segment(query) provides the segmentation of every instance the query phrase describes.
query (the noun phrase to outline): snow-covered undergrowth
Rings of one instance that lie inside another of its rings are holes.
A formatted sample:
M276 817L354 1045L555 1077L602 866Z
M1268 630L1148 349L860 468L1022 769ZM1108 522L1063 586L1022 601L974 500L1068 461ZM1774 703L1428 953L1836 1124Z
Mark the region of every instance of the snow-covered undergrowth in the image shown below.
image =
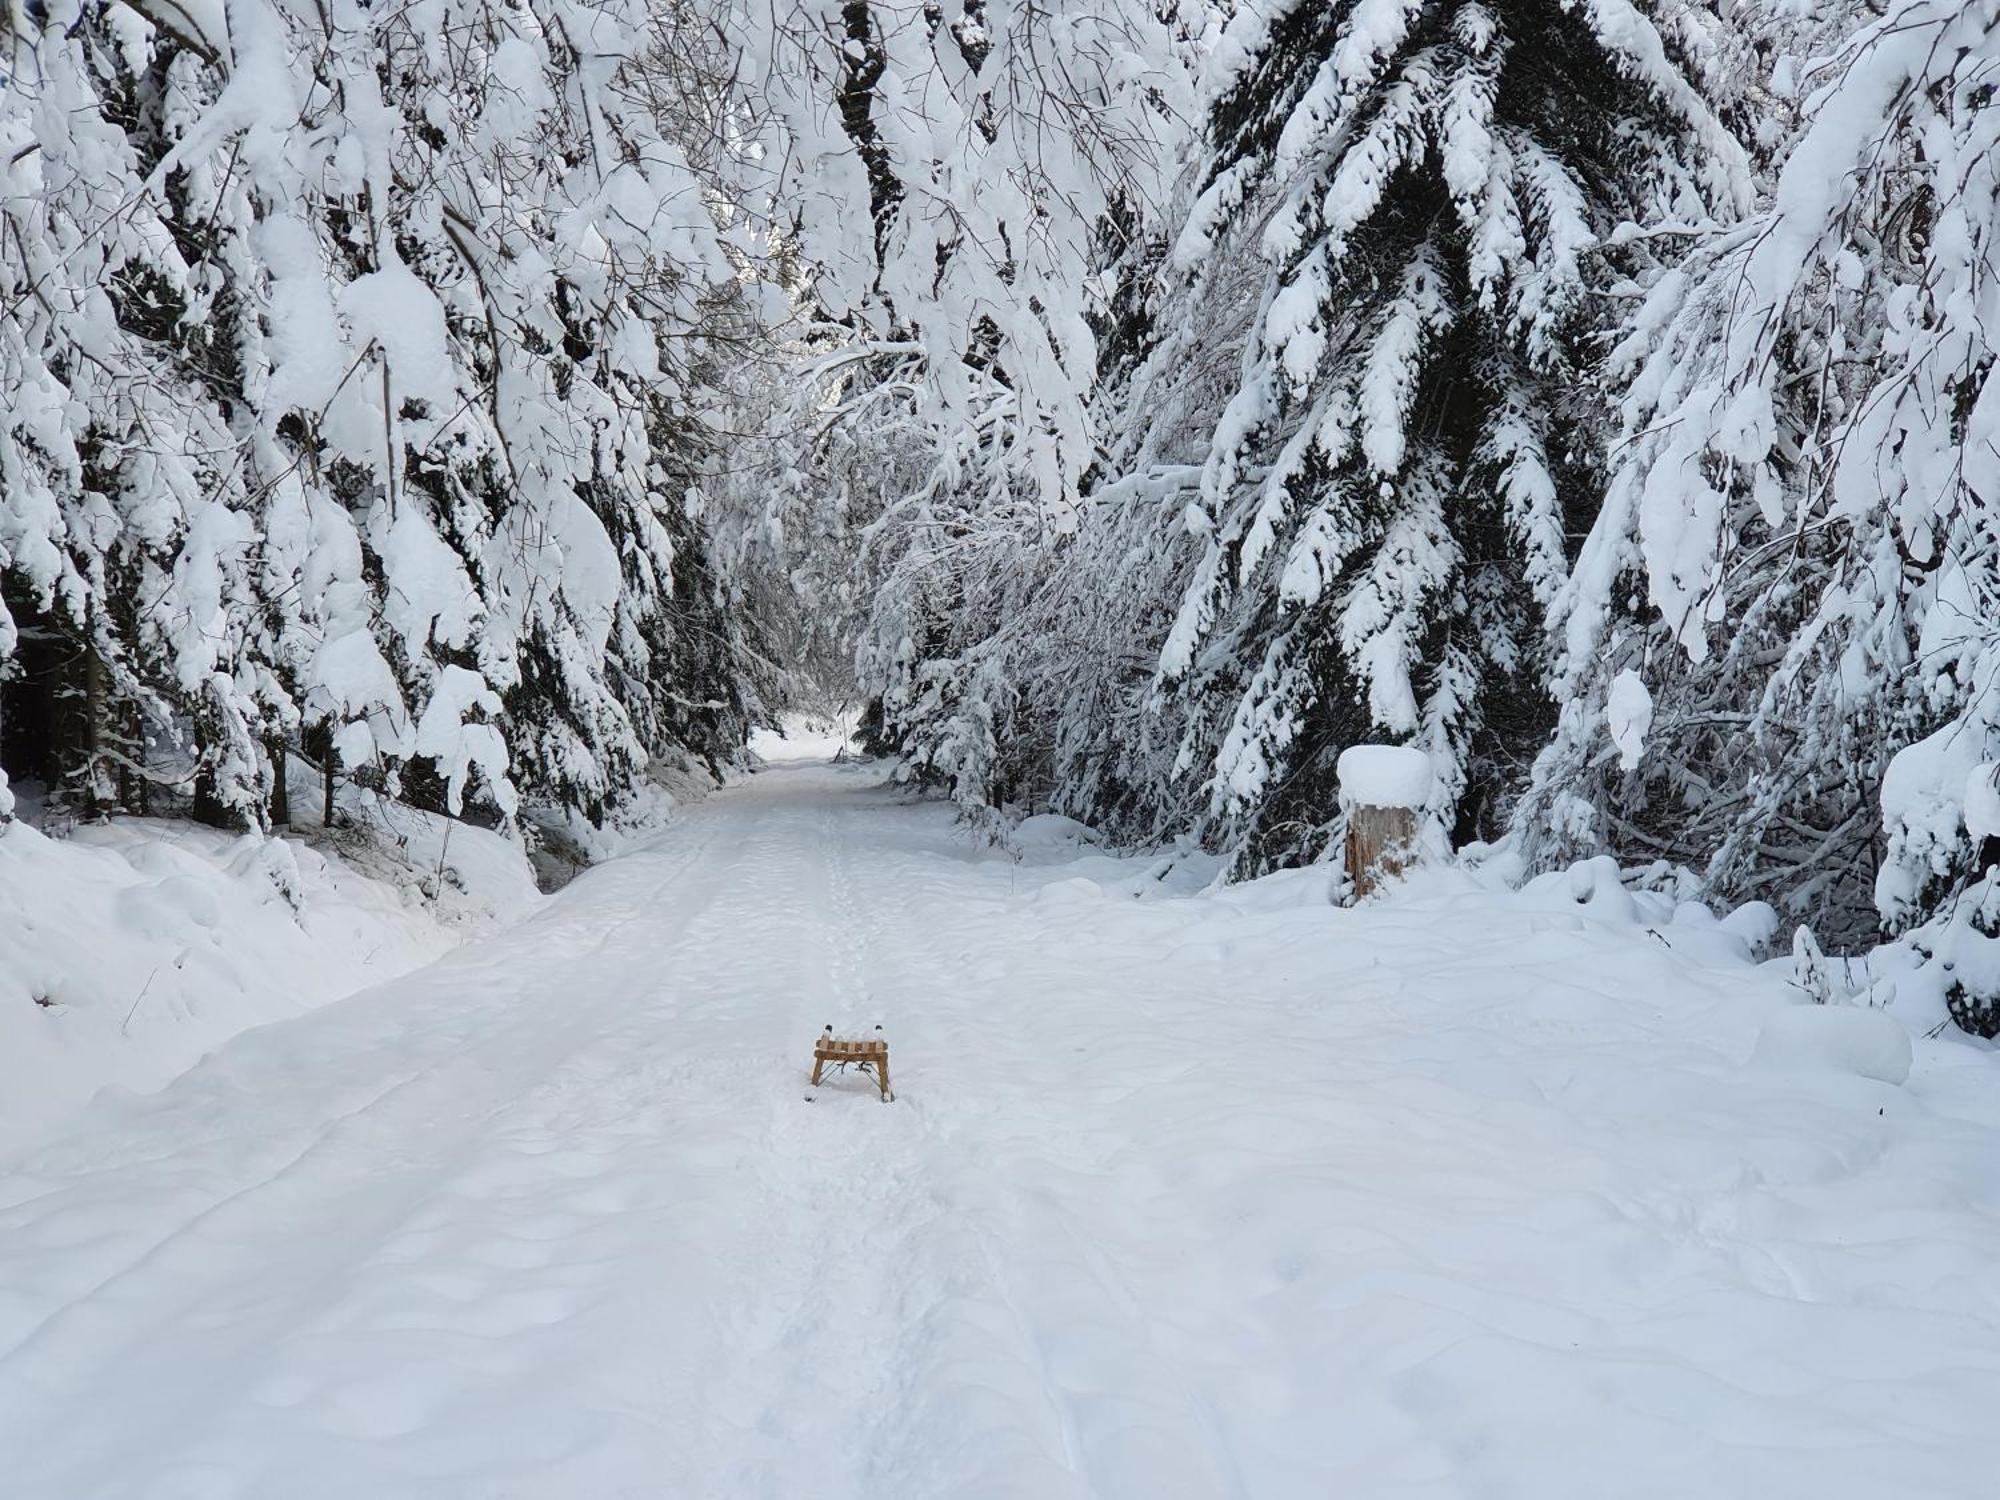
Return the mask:
M520 849L495 833L443 819L353 788L342 788L340 825L330 834L318 826L317 806L302 796L297 837L239 836L175 820L117 818L51 838L22 820L0 824L0 1136L52 1123L108 1084L141 1091L159 1087L236 1032L303 1011L429 963L469 934L524 916L540 899Z
M1990 1268L2000 1233L2000 1059L1955 1031L1929 1040L1876 1010L1807 1002L1789 960L1756 961L1769 914L1712 915L1625 887L1603 862L1511 889L1496 870L1430 870L1362 908L1330 908L1325 869L1212 889L1213 859L1114 857L1066 819L1033 818L994 850L865 766L772 768L683 811L653 845L585 873L524 922L404 979L239 1038L157 1095L90 1110L0 1171L0 1438L9 1500L695 1495L741 1500L1175 1500L1511 1496L1545 1500L1986 1500L1999 1459L2000 1305ZM826 1024L888 1027L899 1099L840 1076L803 1099L809 1038Z

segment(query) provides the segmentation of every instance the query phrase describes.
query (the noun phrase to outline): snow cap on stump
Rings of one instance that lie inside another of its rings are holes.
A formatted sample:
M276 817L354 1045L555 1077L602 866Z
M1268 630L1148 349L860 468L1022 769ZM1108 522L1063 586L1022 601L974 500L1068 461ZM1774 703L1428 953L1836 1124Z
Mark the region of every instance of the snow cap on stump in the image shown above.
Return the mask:
M1423 750L1410 746L1354 745L1342 752L1337 761L1337 777L1342 807L1368 806L1372 807L1422 809L1428 804L1435 780L1430 756Z

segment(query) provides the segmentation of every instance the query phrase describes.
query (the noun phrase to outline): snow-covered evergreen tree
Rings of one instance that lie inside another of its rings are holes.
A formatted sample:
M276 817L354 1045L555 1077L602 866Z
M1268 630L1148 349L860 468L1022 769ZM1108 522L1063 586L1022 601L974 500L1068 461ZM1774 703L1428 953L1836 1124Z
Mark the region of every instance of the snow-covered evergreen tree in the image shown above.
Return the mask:
M1992 74L2000 55L2000 11L1993 5L1906 0L1842 29L1802 78L1804 129L1786 149L1768 213L1703 241L1682 271L1656 285L1635 314L1617 362L1630 385L1607 502L1559 605L1570 706L1523 810L1522 832L1544 862L1607 845L1627 854L1662 853L1701 869L1717 893L1771 895L1843 943L1867 938L1878 917L1894 931L1942 920L1954 933L1993 904L1978 878L1987 861L1966 813L1968 782L1996 752L1993 538L2000 495L1992 372L2000 193ZM1615 676L1644 683L1651 714L1641 754L1617 757L1606 744L1600 703Z
M1236 10L1217 40L1211 157L1175 255L1198 298L1202 281L1255 254L1268 265L1237 385L1211 431L1200 503L1187 512L1205 550L1160 656L1163 692L1186 703L1181 766L1212 771L1215 814L1252 839L1250 865L1316 851L1333 807L1331 760L1347 742L1389 736L1425 746L1441 768L1432 814L1462 837L1491 829L1515 759L1531 752L1549 718L1541 647L1544 617L1565 587L1573 535L1588 525L1597 500L1593 359L1604 299L1652 261L1656 234L1743 210L1751 193L1747 157L1708 99L1727 62L1728 34L1698 5L1455 0L1317 5L1261 0Z
M0 559L13 604L68 640L68 663L101 666L110 703L89 705L89 743L69 746L79 795L104 798L111 759L143 767L145 742L181 725L199 727L196 762L178 767L210 805L242 814L259 804L256 728L275 705L270 661L257 651L255 596L250 477L223 399L240 385L240 356L233 337L237 310L209 254L205 173L168 162L177 134L213 100L213 38L165 41L135 9L65 6L44 14L40 35L16 31L0 114L7 237L0 253L0 384L11 393L0 435ZM13 654L14 612L0 602L0 658Z
M658 86L657 16L636 0L561 0L500 8L441 0L397 7L248 0L226 11L77 2L50 7L22 37L0 119L8 143L6 377L18 391L4 439L0 571L91 646L159 739L188 745L196 791L218 817L258 820L283 746L300 735L345 767L457 812L471 794L504 818L523 793L597 821L657 754L686 747L714 757L737 743L744 714L736 634L703 553L701 475L720 443L709 427L705 343L742 295L703 180L653 105L669 91L681 109L701 91Z
M1098 229L1117 202L1161 200L1190 108L1171 7L1144 0L956 0L941 4L794 1L785 7L740 6L731 22L773 167L754 200L808 270L804 295L823 322L802 343L817 354L828 342L891 345L887 364L844 367L849 391L857 374L900 385L911 372L896 360L915 353L921 415L950 467L977 441L1009 487L1061 525L1096 454L1087 400L1099 366L1091 317L1100 303Z
M1991 4L1900 4L1837 38L1803 80L1805 128L1785 154L1768 213L1709 240L1641 305L1617 360L1631 384L1608 499L1560 607L1572 707L1538 771L1523 826L1544 861L1603 844L1693 863L1722 895L1771 894L1843 942L1925 920L1977 866L1960 815L1967 773L1992 754L1983 652L1990 650L1990 507L1998 495L1987 433L1996 204L1990 85L1997 17ZM1652 708L1642 756L1609 756L1598 706L1614 673L1644 680Z

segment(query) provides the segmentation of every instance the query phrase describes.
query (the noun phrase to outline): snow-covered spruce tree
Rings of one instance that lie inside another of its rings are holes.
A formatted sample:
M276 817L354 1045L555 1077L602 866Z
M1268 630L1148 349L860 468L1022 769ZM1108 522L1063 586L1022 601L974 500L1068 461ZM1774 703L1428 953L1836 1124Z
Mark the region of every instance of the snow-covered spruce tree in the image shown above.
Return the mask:
M175 134L211 101L208 40L164 41L139 12L121 6L60 6L41 14L42 30L12 34L6 92L0 96L0 189L6 221L0 240L0 388L8 392L0 441L0 663L16 657L21 612L42 642L61 641L56 660L13 659L11 696L64 696L89 683L79 726L34 773L88 804L139 799L135 776L189 783L211 815L250 819L262 809L257 733L281 696L257 642L250 481L224 399L241 390L231 290L205 259L214 243L200 171L163 168ZM17 700L17 711L40 714L46 706Z
M494 8L445 0L396 7L247 0L227 12L92 3L53 7L17 50L16 86L0 104L9 149L7 375L29 398L12 406L0 566L41 612L91 633L99 659L199 755L197 785L222 817L261 817L277 749L298 732L347 767L455 812L473 792L506 816L520 791L595 821L656 754L688 747L715 756L740 738L738 640L703 555L700 477L716 449L697 367L737 276L717 237L704 182L663 132L648 6L614 0Z
M1521 811L1520 835L1543 863L1605 848L1692 865L1720 897L1767 896L1842 945L1901 930L1980 990L1965 1014L1991 1003L1989 859L1963 812L1974 768L2000 756L2000 619L1994 536L2000 533L2000 392L1991 378L2000 277L2000 113L1993 106L2000 6L1907 0L1855 25L1807 79L1806 127L1785 161L1768 213L1709 240L1641 305L1617 362L1629 383L1621 442L1605 507L1560 603L1569 707ZM1638 714L1622 749L1609 742L1604 705L1615 684Z
M1545 615L1565 587L1572 542L1595 513L1600 402L1590 375L1607 294L1654 263L1657 231L1737 213L1750 196L1747 157L1710 103L1730 40L1708 9L1688 3L1436 0L1322 4L1258 0L1236 10L1217 43L1206 181L1175 251L1191 298L1247 255L1268 263L1236 390L1212 431L1200 502L1187 517L1207 543L1160 658L1161 692L1183 715L1182 770L1210 767L1217 836L1239 846L1245 870L1318 852L1333 812L1332 759L1347 742L1391 736L1423 744L1441 769L1431 814L1461 838L1495 828L1497 801L1552 719L1542 648Z
M336 357L319 368L353 371L311 415L320 463L344 465L365 494L364 540L382 568L389 657L414 707L405 735L360 750L430 764L451 807L474 764L506 810L504 765L527 791L595 818L667 739L681 715L658 713L656 662L683 615L697 628L716 602L695 589L674 601L677 541L691 535L685 458L678 486L654 439L694 433L683 369L705 287L730 279L699 182L628 87L625 74L646 37L647 7L623 3L554 3L506 12L440 0L379 16L360 6L319 27L308 10L284 36L286 68L315 57L314 82L338 98L381 98L298 153L295 200L314 206L336 251L334 320L321 326Z

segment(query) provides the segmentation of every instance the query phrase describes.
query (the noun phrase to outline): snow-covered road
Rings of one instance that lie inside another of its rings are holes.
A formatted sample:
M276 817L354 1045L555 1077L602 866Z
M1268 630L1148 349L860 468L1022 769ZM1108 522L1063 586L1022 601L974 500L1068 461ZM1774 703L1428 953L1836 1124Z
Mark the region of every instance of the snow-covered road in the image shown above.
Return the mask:
M747 1497L901 1500L1234 1497L1989 1497L2000 1460L1999 1151L1991 1055L1926 1043L1904 1089L1840 1069L1745 1064L1782 986L1727 955L1728 935L1695 919L1647 933L1607 896L1561 910L1449 886L1357 913L1253 891L1176 900L1139 863L1044 851L1023 864L970 846L939 807L906 805L855 767L775 769L686 813L654 847L587 873L524 925L389 986L239 1038L157 1096L101 1103L0 1178L0 1490L9 1500ZM893 1038L899 1101L884 1107L855 1079L804 1094L810 1040L821 1024L880 1022Z

